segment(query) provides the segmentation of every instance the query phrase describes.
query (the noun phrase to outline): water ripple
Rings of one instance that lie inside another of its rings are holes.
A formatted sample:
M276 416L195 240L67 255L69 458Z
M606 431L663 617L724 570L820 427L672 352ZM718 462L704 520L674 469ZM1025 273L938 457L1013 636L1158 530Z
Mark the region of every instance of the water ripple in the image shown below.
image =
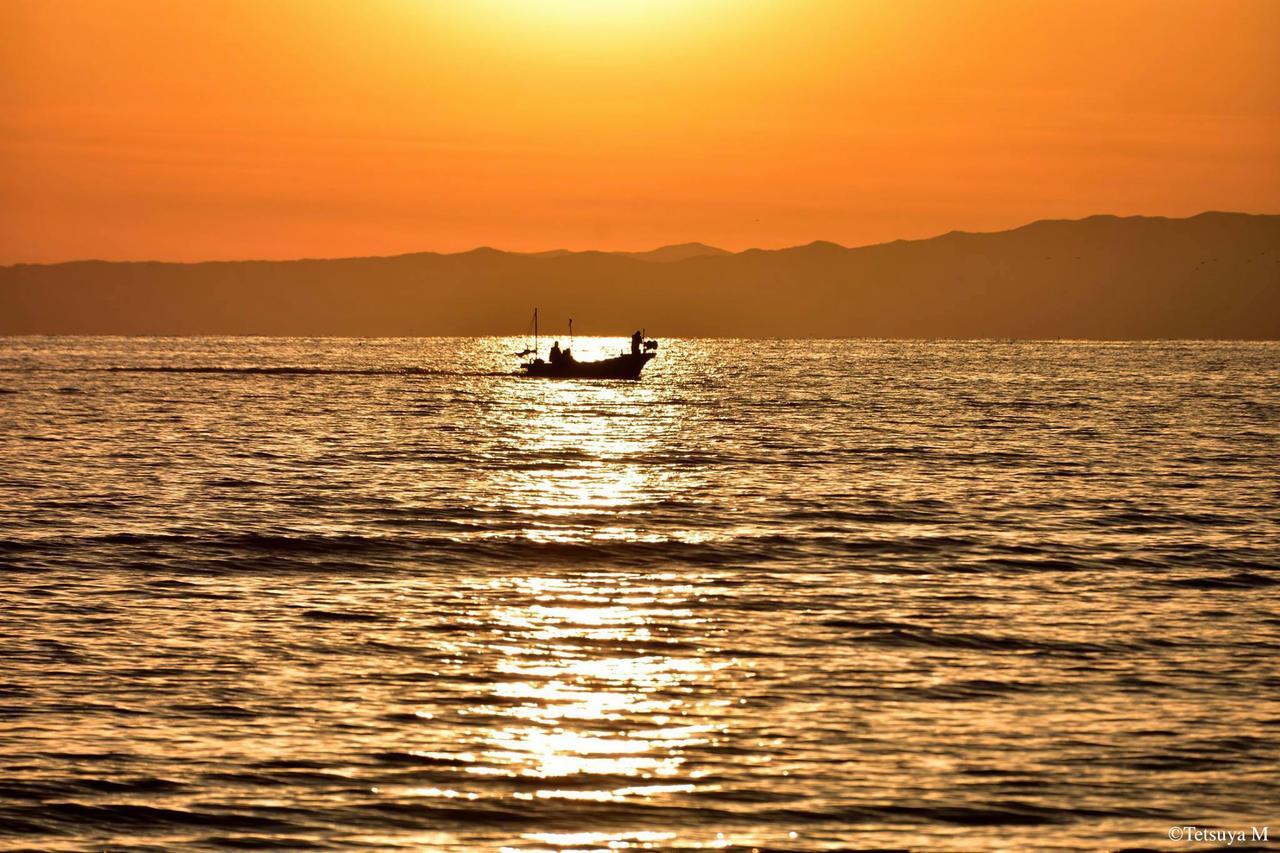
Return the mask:
M855 341L670 341L639 383L536 382L512 376L515 339L359 340L12 338L0 340L0 602L6 617L0 628L0 850L169 849L571 850L656 849L1092 849L1165 847L1170 824L1263 825L1279 796L1273 748L1280 718L1264 699L1280 690L1280 488L1280 348L1276 344ZM579 338L579 356L611 352L624 342Z

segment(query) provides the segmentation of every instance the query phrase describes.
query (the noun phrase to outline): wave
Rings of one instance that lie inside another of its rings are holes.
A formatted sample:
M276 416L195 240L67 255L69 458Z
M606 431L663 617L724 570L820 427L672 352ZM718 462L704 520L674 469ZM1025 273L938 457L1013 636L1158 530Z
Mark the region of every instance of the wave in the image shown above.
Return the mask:
M529 523L521 518L488 517L489 525L477 529L468 517L420 520L415 533L394 522L387 534L255 532L209 534L124 532L68 537L0 540L0 554L88 562L100 561L105 549L118 566L144 569L185 566L201 571L307 568L350 568L356 562L369 569L403 566L495 565L517 561L530 565L595 565L605 567L651 566L658 562L695 566L770 565L799 560L808 561L813 570L832 569L852 556L894 562L893 566L878 565L877 570L917 570L900 564L906 556L969 549L978 543L965 537L930 536L860 539L836 535L809 536L772 533L729 536L711 541L593 538L590 533L599 516L586 517L587 529L570 541L549 541L524 535Z
M1163 581L1164 585L1182 588L1205 590L1239 590L1268 587L1280 585L1280 578L1253 572L1243 571L1234 574L1222 576L1207 576L1171 579Z
M174 826L283 831L300 830L296 825L276 818L232 812L187 810L130 803L86 804L75 802L47 802L35 807L7 809L5 814L0 814L0 828L13 828L14 824L39 826L38 831L47 831L49 824L67 824L78 827L119 828L129 827L138 828Z
M240 367L222 366L111 366L113 367L87 369L93 372L124 373L202 374L243 375L277 375L396 376L505 377L519 375L509 371L466 371L413 367L387 368L331 368L292 366L275 366L269 367L247 366Z
M1098 654L1112 650L1110 646L1099 643L997 635L974 632L942 632L929 627L891 621L830 619L821 623L827 627L850 628L865 632L849 638L858 642L887 646L916 646L928 648L996 652L1031 652L1045 654Z
M705 539L684 538L677 530L668 538L619 539L597 537L597 530L613 518L606 513L588 511L558 520L570 538L554 541L529 534L530 519L510 510L416 510L402 512L370 511L372 525L360 533L327 533L306 531L122 532L69 536L0 538L0 554L16 565L24 560L89 565L108 555L117 566L139 569L190 568L198 573L298 569L349 569L358 564L365 570L506 564L514 560L531 566L592 565L603 567L637 567L661 563L704 567L754 565L804 564L807 571L868 571L899 574L1028 575L1090 571L1165 570L1170 560L1135 560L1129 556L1066 555L1060 558L1037 554L1034 547L996 549L979 537L968 535L846 535L834 530L732 533ZM1280 579L1261 568L1251 554L1245 559L1198 560L1203 568L1218 568L1219 574L1154 579L1154 583L1175 588L1241 590L1276 586ZM921 558L947 557L946 568L921 565Z
M344 611L330 611L318 609L310 609L302 613L303 618L318 621L341 622L375 622L388 621L388 617L373 613Z
M140 777L124 780L101 778L86 778L31 780L16 780L0 783L0 797L12 800L25 800L42 801L96 794L139 794L172 793L183 790L186 786L176 781L157 777Z

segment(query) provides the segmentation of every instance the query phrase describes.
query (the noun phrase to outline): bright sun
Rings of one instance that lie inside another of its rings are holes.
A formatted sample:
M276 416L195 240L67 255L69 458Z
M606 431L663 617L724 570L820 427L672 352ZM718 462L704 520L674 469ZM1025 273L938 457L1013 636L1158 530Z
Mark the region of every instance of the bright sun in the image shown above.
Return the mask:
M641 24L681 17L710 4L693 0L483 0L479 5L491 8L494 13L557 25L579 26Z
M710 22L732 18L734 5L730 0L473 0L464 4L456 4L451 7L475 24L537 39L578 38L606 38L610 40L684 30L696 22Z

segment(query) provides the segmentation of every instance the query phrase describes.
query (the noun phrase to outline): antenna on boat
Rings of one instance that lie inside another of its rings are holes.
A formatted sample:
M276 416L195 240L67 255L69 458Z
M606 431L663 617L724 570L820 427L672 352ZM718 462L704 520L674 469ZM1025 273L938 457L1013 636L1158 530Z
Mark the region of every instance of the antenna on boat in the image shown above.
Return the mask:
M537 307L535 307L533 319L534 331L534 336L535 340L534 345L534 355L536 359L539 348L538 312Z
M570 347L572 347L574 342L573 337L573 319L569 317L569 329Z

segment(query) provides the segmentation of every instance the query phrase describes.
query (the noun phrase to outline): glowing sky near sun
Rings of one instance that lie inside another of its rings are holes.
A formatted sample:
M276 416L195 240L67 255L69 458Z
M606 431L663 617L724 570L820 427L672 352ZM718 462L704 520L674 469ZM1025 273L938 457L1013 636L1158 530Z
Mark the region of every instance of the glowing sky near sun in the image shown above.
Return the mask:
M97 257L177 259L369 255L422 250L591 248L638 249L695 239L733 249L790 245L821 238L851 244L1100 213L1188 215L1207 209L1280 212L1280 3L1263 0L1082 0L1068 3L979 0L473 0L198 2L194 0L7 0L0 10L0 263Z

